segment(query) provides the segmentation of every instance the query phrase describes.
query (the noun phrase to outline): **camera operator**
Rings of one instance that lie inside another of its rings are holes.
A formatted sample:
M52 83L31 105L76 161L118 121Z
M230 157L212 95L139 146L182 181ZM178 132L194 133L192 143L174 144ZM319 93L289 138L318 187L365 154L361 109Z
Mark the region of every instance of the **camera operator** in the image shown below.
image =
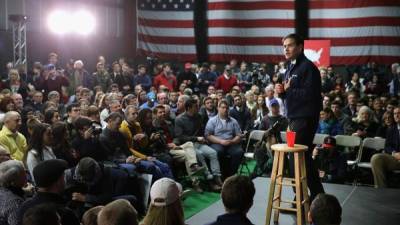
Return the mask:
M237 75L238 83L240 87L243 91L246 91L250 89L253 82L252 80L253 76L251 72L249 70L248 72L247 64L246 62L242 62L240 66L240 70L238 74Z
M319 171L319 175L321 179L326 182L331 182L340 183L344 181L346 170L347 163L345 154L339 151L338 147L336 145L336 141L334 137L329 136L324 139L323 146L314 148L312 156L313 160L315 161Z
M99 141L99 134L101 133L101 129L97 127L93 126L93 122L89 119L85 117L78 117L74 123L77 133L76 137L72 140L72 146L78 153L80 158L86 157L90 157L98 161L102 161L106 160L106 153Z
M264 88L270 83L270 76L267 72L267 65L264 63L261 64L261 65L257 63L252 63L252 81L253 85L257 85L258 87L263 89Z

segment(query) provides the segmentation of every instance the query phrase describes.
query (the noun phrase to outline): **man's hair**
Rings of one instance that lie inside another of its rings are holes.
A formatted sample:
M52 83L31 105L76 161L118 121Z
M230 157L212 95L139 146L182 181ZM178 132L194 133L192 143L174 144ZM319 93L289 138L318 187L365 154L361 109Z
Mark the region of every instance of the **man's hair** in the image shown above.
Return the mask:
M100 225L136 225L138 224L137 217L137 213L135 209L127 200L120 199L112 202L106 205L99 213L97 219L97 223Z
M246 176L235 175L226 179L223 185L221 193L222 202L227 210L233 212L241 212L246 213L251 207L253 203L253 199L255 194L255 188L253 183L250 178Z
M198 103L197 102L195 99L190 99L192 98L188 99L189 100L185 101L185 110L187 110L191 108Z
M341 102L335 100L335 101L332 102L331 105L338 105L339 107L343 107L342 106Z
M139 111L139 108L137 106L133 105L128 105L125 109L124 115L126 119L127 118L129 114L129 111L132 109L136 109L134 110Z
M163 70L165 67L170 67L171 69L171 64L169 63L164 63L162 66Z
M109 114L107 118L106 119L107 123L109 121L114 121L119 118L120 120L124 120L123 114L122 116L119 112L114 112L110 114Z
M159 109L161 109L165 110L165 109L164 105L159 105L155 106L153 110L153 114L157 114Z
M303 45L304 47L304 41L303 37L300 36L300 35L293 33L286 35L282 40L282 42L287 39L293 39L295 41L296 45Z
M218 106L219 107L221 107L223 105L229 106L229 104L227 100L223 99L219 101Z
M57 212L57 208L50 204L41 204L29 209L24 215L22 224L25 225L56 225L60 224L60 218Z
M74 125L77 131L78 130L84 129L85 126L90 126L92 125L92 121L89 118L80 116L81 117L79 117L75 120Z
M318 225L338 225L341 223L341 219L342 209L339 202L335 196L327 194L318 194L311 204L310 209L310 214L313 224Z
M102 209L105 206L97 206L95 207L94 207L85 212L82 218L82 224L85 225L97 225L97 218L99 213Z
M95 115L99 115L99 109L98 107L94 105L90 105L87 110L87 116L90 117Z
M71 103L73 104L69 104L66 109L67 113L70 113L71 112L73 108L78 108L81 106L77 103Z
M49 98L47 99L53 98L55 96L60 94L56 91L51 91L52 92L49 92L47 97Z

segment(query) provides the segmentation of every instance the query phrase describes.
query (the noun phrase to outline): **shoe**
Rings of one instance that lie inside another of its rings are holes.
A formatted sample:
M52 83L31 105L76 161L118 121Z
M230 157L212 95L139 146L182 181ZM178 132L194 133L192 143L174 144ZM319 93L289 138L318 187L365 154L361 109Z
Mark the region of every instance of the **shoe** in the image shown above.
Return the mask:
M202 188L200 186L200 182L197 178L196 180L193 180L192 184L192 188L195 192L202 193L204 192Z
M204 167L205 166L201 167L196 164L190 167L190 174L188 175L193 176L203 175L205 171L206 168Z
M210 189L214 192L220 192L222 188L222 187L218 185L211 180L207 181L209 182Z
M185 189L187 190L183 190L180 196L180 197L182 201L186 199L192 192L193 194L193 190L189 189Z
M215 176L214 179L215 184L221 187L222 187L223 183L220 176Z

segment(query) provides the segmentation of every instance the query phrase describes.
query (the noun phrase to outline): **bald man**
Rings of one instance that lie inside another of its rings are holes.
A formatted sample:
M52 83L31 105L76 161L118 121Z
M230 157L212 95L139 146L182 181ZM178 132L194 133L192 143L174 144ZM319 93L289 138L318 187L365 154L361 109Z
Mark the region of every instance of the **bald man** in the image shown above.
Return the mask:
M18 130L21 125L21 117L19 113L15 111L10 111L5 114L4 119L4 125L0 132L0 144L9 152L12 159L19 160L21 161L27 149L27 144L26 139Z

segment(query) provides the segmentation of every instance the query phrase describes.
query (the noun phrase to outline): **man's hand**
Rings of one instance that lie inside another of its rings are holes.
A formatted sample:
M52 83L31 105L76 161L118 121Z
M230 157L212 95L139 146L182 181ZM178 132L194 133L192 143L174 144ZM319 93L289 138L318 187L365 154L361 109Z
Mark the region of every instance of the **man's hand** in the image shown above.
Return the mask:
M133 139L136 141L138 141L144 138L145 136L145 134L141 133L134 135Z
M135 163L136 158L134 156L130 156L126 159L126 163Z
M86 196L83 194L76 192L75 191L72 195L72 200L81 202L85 202L86 200Z
M220 144L224 146L228 146L232 143L231 142L230 140L222 140L221 139Z
M397 153L393 153L393 157L398 160L400 160L400 152L395 152Z
M293 78L290 78L284 82L284 89L285 91L290 88L291 79Z
M167 145L169 149L173 149L177 147L174 143L168 143Z
M83 138L86 140L92 137L93 135L93 130L94 129L90 128L84 132Z
M205 143L206 142L204 137L197 137L197 142L201 143Z

